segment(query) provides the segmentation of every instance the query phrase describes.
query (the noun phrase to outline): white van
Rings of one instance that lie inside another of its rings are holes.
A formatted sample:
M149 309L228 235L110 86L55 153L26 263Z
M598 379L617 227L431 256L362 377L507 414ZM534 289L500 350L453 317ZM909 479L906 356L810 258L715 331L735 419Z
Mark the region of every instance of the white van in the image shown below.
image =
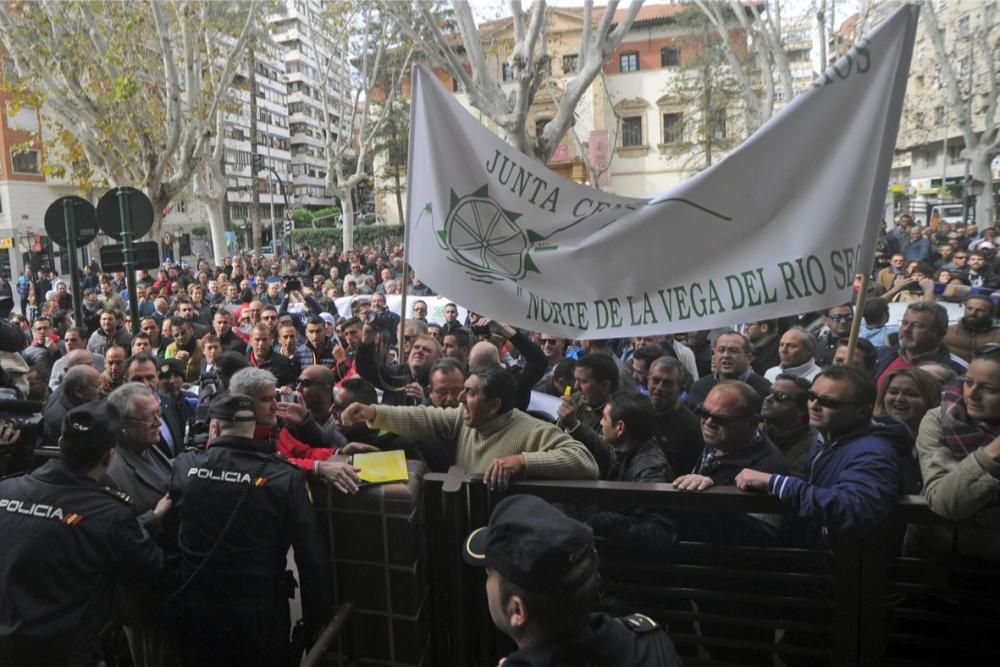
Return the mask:
M959 224L964 222L964 206L961 204L942 204L933 207L931 213L931 220L937 215L941 221L951 224Z

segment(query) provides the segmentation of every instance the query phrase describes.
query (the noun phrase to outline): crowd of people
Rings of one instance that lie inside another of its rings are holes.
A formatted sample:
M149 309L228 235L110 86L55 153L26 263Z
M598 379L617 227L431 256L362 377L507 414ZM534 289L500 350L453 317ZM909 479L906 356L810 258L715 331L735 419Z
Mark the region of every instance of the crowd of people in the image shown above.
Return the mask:
M823 546L839 535L863 535L884 525L900 493L922 493L933 511L949 519L978 518L956 542L962 554L1000 561L1000 334L989 289L1000 286L991 228L915 227L905 215L881 237L853 360L847 357L854 305L840 304L822 313L735 324L732 328L621 340L567 340L543 331L523 331L489 318L489 304L464 304L482 315L449 303L431 317L432 290L413 274L405 288L413 311L403 322L386 301L403 288L402 247L370 247L348 252L301 250L280 260L240 256L221 265L168 263L154 276L137 272L138 322L130 321L124 277L85 265L80 274L83 322L74 322L72 297L65 281L26 270L0 300L21 309L4 321L1 384L14 396L44 403L42 426L27 445L62 454L42 467L0 485L0 534L23 545L0 554L0 663L5 664L90 664L100 649L98 628L109 619L112 581L133 583L116 609L134 664L275 664L287 658L289 629L285 552L293 544L308 631L314 631L330 610L327 550L308 505L307 479L325 479L342 493L357 493L361 481L350 454L399 448L436 471L457 464L500 492L519 479L581 479L670 484L692 494L720 485L773 495L788 508L786 515L673 515L636 508L626 511L571 510L597 540L637 557L665 558L678 538L725 544ZM900 547L925 555L952 547L939 531L913 529ZM49 595L37 596L32 579L64 567L71 556L74 568ZM94 545L77 538L72 552L55 549L59 525L93 532ZM952 325L935 296L964 301L964 317ZM25 435L13 424L1 425L0 446L24 445ZM164 570L164 554L176 564L173 590L148 573ZM889 302L908 301L899 325L889 323ZM71 486L79 506L52 490ZM542 393L559 407L550 413L540 409Z

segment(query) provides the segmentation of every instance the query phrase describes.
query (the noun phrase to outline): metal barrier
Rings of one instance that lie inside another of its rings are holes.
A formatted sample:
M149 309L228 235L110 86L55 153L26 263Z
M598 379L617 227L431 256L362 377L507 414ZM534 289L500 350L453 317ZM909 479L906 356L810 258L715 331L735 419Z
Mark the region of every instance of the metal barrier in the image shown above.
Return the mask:
M953 554L943 559L896 556L906 524L957 532L965 525L946 522L930 512L921 497L901 497L894 517L887 527L861 539L838 539L830 549L769 548L680 542L661 561L602 556L603 608L617 614L641 611L665 626L688 665L891 665L998 664L1000 653L1000 630L999 573ZM515 647L495 629L488 614L482 572L464 565L460 550L469 531L486 523L493 507L500 497L456 466L446 474L425 474L424 493L431 586L431 664L492 666ZM514 484L511 492L537 495L555 503L595 505L603 510L641 508L672 513L745 513L786 514L788 509L775 498L721 487L700 493L682 493L667 484L567 481L525 481Z
M338 639L339 633L350 617L354 609L353 602L346 602L338 607L333 618L320 632L315 642L303 658L299 667L317 667L323 664L327 653L332 650L334 641Z

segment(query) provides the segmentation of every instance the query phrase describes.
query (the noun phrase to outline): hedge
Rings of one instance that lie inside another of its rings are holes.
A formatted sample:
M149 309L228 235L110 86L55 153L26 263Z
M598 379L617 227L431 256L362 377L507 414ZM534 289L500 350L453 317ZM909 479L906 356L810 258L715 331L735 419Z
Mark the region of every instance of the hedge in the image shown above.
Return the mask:
M390 245L403 243L403 225L360 225L355 227L354 234L354 246L375 245L381 245L383 241L387 241ZM303 245L320 249L334 245L342 249L343 232L341 226L329 228L307 229L296 229L291 232L292 241L296 246Z

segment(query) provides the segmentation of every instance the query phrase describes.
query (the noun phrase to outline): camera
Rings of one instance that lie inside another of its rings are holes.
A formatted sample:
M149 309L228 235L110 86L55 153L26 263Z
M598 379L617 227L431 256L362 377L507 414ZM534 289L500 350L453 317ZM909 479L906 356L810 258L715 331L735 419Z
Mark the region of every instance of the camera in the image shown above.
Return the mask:
M208 415L209 404L214 397L223 391L221 381L217 378L204 378L195 410L195 415L185 425L184 448L205 449L208 440L210 419Z
M302 287L301 282L297 277L291 277L286 280L285 285L285 291L291 293L289 292L301 291Z
M0 476L30 469L34 458L36 444L41 432L43 403L19 399L16 390L8 388L0 388L0 422L12 423L21 433L16 441L5 445L0 444Z

